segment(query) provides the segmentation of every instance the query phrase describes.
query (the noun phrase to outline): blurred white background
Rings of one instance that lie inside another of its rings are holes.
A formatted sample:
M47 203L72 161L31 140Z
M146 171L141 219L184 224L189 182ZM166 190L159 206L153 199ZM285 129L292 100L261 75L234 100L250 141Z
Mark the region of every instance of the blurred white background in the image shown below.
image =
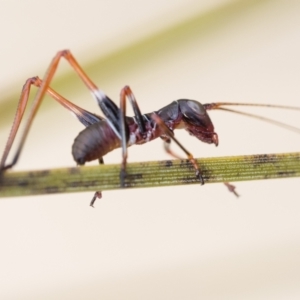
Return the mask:
M105 192L102 200L96 203L96 210L89 207L91 193L70 194L0 199L0 299L294 299L300 299L300 205L299 178L235 183L241 198L237 199L221 184L200 186L196 185L153 189L125 190ZM0 60L0 146L2 151L8 135L21 88L27 78L36 75L43 76L54 54L59 50L70 49L92 79L112 98L118 103L120 90L126 83L132 87L143 113L156 110L179 98L196 99L203 103L222 101L269 103L299 106L300 90L298 82L300 75L300 1L224 1L220 0L132 1L43 1L2 1L0 12L1 55ZM204 144L180 130L175 134L196 157L288 152L299 151L300 139L295 133L251 119L216 111L210 114L220 139L219 148ZM39 169L75 165L70 152L73 140L83 127L68 112L47 97L35 121L16 169ZM98 113L99 109L84 86L63 60L52 86L69 99L89 110ZM164 152L161 140L129 149L129 161L159 160L169 158ZM299 127L299 115L295 112L261 109L247 110ZM121 159L121 150L116 150L104 158L107 163L118 163Z

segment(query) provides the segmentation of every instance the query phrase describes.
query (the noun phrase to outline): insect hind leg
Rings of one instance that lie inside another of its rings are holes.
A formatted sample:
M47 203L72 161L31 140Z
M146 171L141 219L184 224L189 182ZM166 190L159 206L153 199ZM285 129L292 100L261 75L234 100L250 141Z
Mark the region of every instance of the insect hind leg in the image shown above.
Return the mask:
M40 78L36 77L31 78L27 79L23 87L15 116L9 137L6 145L4 151L1 161L0 166L0 172L13 167L17 163L30 128L33 120L41 103L44 98L36 97L34 100L31 108L29 113L29 117L26 124L19 144L16 152L11 163L5 165L5 163L17 133L23 117L26 107L28 103L28 99L30 94L31 86L33 85L39 88L43 87L43 82ZM103 119L103 118L87 111L69 101L49 87L45 88L45 92L67 109L86 127L99 121Z

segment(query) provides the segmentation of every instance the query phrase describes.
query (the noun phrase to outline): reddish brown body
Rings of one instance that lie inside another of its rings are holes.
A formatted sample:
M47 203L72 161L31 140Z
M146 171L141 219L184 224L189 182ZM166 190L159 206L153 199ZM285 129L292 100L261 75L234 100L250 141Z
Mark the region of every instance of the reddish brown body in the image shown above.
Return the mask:
M79 134L75 139L72 148L72 154L75 161L80 165L93 160L100 159L108 153L117 148L121 148L121 141L119 137L113 129L107 120L103 120L91 125L83 130ZM159 128L156 124L150 121L145 123L145 127L147 131L146 135L142 135L134 118L126 117L126 122L129 129L129 135L127 147L137 144L140 145L157 138L161 135Z
M72 153L75 161L81 165L88 161L99 159L99 163L103 163L103 156L114 149L122 147L122 159L120 176L121 186L125 186L127 151L127 147L136 144L143 144L159 137L165 141L165 148L167 152L175 156L168 147L172 139L186 153L187 157L192 164L196 172L196 176L203 185L204 181L198 165L194 158L174 136L174 129L184 129L203 142L218 145L218 136L214 131L214 127L208 115L206 110L219 109L237 113L263 120L299 132L299 129L279 122L251 114L225 108L223 106L237 105L271 107L300 110L300 108L265 104L237 103L217 102L203 105L194 100L182 99L175 101L155 112L142 115L135 98L130 88L126 86L121 90L119 107L99 89L85 73L69 50L58 51L52 61L42 81L37 77L29 78L24 84L13 124L0 164L0 174L15 165L18 160L31 125L44 96L47 93L75 116L86 128L76 138L72 147ZM93 95L106 118L106 119L83 109L66 99L50 88L50 83L56 71L61 57L66 59ZM36 85L39 89L35 98L19 145L11 163L6 164L7 158L22 120L29 97L31 85ZM134 117L126 117L126 99L128 99L134 111ZM101 192L96 192L91 203L92 206L95 200L101 197ZM235 193L233 186L225 183L228 188Z
M127 139L127 147L131 146L135 144L140 145L160 137L165 140L169 140L172 135L174 129L186 129L190 134L207 143L213 143L218 144L218 139L217 135L214 131L213 125L204 107L198 101L181 99L173 102L156 112L141 115L144 127L144 131L142 132L135 117L125 117L125 123L128 132ZM72 147L73 158L78 164L82 165L89 161L100 159L109 152L122 146L119 132L109 120L104 119L90 125L77 136ZM161 126L159 126L152 118L155 114L164 124L170 132L170 134Z

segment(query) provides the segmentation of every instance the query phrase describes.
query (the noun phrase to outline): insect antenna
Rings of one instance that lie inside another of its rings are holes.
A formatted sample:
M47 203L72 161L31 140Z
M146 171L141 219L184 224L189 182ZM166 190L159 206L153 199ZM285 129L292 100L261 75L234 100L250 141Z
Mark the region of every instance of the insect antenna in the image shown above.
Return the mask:
M296 110L300 110L300 107L286 106L281 105L263 104L245 103L223 102L219 102L215 103L210 103L202 105L204 106L206 110L216 110L216 109L230 112L242 115L260 120L264 121L283 128L293 131L300 134L300 128L295 127L278 121L273 119L267 118L259 115L248 113L242 111L230 109L222 107L223 106L248 106L259 107L276 108L283 109Z

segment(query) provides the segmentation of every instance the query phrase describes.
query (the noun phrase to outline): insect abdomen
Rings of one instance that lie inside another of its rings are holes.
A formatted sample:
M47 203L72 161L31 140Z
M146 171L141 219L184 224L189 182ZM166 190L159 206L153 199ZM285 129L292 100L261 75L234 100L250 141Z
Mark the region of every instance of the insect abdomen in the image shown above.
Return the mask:
M79 133L79 134L75 139L72 148L72 154L75 161L80 165L86 164L84 162L95 160L101 158L109 152L116 148L120 147L120 139L116 135L107 122L104 120L91 125Z

